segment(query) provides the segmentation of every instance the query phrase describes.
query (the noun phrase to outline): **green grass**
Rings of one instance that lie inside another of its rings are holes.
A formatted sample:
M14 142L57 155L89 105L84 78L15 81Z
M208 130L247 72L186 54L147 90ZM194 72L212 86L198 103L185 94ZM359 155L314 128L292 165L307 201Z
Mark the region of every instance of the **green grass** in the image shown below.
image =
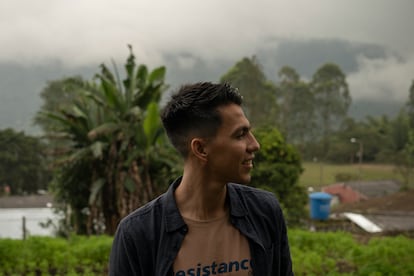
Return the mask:
M328 164L316 162L305 162L302 164L304 171L301 176L299 182L302 186L309 187L309 186L318 187L336 183L335 176L339 173L351 174L363 180L376 180L393 179L402 180L401 176L396 172L393 165L375 164L364 164L360 167L358 164L352 165L346 165Z

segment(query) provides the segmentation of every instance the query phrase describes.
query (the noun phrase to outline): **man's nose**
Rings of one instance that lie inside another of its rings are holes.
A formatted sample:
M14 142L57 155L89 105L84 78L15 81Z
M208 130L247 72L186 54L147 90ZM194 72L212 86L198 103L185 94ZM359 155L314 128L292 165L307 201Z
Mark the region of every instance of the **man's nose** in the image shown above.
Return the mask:
M254 133L250 133L250 138L249 151L251 152L255 152L259 150L260 149L260 145L253 134Z

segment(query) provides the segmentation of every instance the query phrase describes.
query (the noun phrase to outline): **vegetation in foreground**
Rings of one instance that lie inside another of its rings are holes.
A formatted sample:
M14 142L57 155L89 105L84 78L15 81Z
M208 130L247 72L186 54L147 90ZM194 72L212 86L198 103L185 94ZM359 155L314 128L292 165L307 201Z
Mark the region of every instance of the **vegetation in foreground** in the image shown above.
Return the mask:
M411 259L414 254L414 240L403 236L391 237L373 237L366 243L359 243L350 233L334 232L311 232L297 229L289 231L289 235L295 275L414 275L414 264ZM0 275L107 275L108 261L112 240L110 236L73 236L68 239L45 237L32 237L26 240L18 240L4 239L0 240Z

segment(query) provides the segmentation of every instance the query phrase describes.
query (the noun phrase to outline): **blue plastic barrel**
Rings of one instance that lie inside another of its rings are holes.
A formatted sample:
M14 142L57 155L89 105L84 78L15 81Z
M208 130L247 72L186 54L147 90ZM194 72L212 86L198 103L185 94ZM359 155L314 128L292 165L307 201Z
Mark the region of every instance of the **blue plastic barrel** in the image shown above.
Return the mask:
M316 193L312 193L309 195L310 201L310 214L312 219L320 220L324 220L328 219L330 212L330 204L332 197L330 194L322 192L314 192Z

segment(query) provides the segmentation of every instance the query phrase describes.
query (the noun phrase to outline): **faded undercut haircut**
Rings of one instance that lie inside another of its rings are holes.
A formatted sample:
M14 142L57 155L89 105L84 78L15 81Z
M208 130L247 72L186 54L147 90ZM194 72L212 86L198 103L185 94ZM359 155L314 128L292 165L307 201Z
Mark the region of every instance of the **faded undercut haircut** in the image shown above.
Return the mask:
M184 158L188 157L189 149L189 143L193 137L209 138L215 135L222 122L220 115L217 108L232 103L242 106L242 97L237 90L226 83L220 84L216 84L208 82L200 82L198 83L183 85L177 92L172 95L170 100L163 109L161 113L161 118L163 125L170 140L173 145Z

